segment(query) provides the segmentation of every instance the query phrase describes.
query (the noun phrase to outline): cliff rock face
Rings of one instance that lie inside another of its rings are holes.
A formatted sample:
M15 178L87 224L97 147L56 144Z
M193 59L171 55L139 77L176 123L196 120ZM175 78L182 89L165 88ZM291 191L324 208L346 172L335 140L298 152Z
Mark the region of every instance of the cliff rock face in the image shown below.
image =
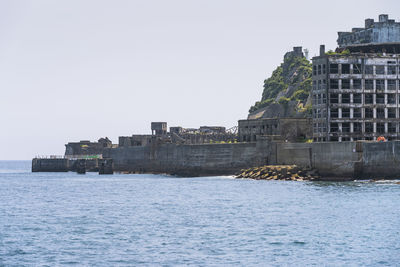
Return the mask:
M312 65L304 56L301 47L295 47L294 50L285 54L283 63L273 71L272 76L264 81L264 88L261 101L256 102L249 110L249 119L262 118L287 117L306 117L310 116L311 108L311 99L310 95L312 86Z

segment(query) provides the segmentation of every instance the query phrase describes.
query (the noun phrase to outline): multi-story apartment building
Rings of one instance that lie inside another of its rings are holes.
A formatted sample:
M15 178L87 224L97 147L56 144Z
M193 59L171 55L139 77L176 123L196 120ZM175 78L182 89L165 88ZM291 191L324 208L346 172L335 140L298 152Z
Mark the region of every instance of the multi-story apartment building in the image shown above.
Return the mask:
M313 58L313 73L312 77L313 83L312 94L313 116L313 135L314 141L341 141L374 140L381 136L389 140L400 139L399 131L400 113L399 69L400 63L400 43L392 41L399 39L400 35L393 28L397 28L399 24L392 20L388 20L388 15L380 15L380 22L373 24L370 19L366 21L367 28L374 32L379 28L379 32L391 32L390 39L383 39L391 42L376 42L371 39L370 43L366 43L365 34L356 34L359 30L353 30L353 34L348 33L347 47L343 39L343 33L339 33L338 46L337 52L325 53L325 47L321 44L319 56Z
M312 93L313 111L313 135L315 141L339 141L376 140L378 136L383 136L390 140L398 138L400 116L399 107L400 102L399 83L399 63L400 55L396 54L379 55L375 54L352 53L348 55L328 55L324 54L313 58L313 89Z

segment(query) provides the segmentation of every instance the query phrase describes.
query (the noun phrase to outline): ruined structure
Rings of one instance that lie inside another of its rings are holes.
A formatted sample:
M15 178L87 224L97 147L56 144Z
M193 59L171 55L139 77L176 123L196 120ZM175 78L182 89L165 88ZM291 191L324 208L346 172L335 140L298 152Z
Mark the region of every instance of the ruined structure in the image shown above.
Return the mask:
M357 44L372 44L387 43L400 42L400 22L395 22L395 20L389 19L388 14L380 14L379 17L379 21L375 23L374 19L365 19L365 28L353 28L351 32L338 32L338 38L337 42L340 47L345 47Z
M104 148L110 148L112 147L112 143L106 136L105 138L101 138L96 142L91 142L87 140L83 140L79 142L70 142L66 144L65 157L70 158L78 158L83 156L88 157L86 156L100 157L103 152Z
M400 54L387 51L395 51L399 44L374 43L378 41L391 41L395 39L368 39L371 43L363 43L367 40L353 33L350 46L342 47L347 44L340 37L338 43L341 47L335 52L325 53L325 47L321 45L320 55L313 58L313 87L312 91L313 111L313 131L314 141L342 141L375 140L381 135L389 140L398 140L400 115L399 110L399 72ZM400 24L387 19L387 15L380 15L380 23L368 24L371 30L382 30L386 27L399 27Z
M170 131L167 133L167 122L151 122L152 135L143 135L121 136L120 135L118 147L145 146L167 144L171 143L178 144L206 144L216 142L237 142L237 134L235 133L227 132L225 127L219 126L202 126L198 129L194 128L184 128L179 126L175 127L170 127Z
M255 119L239 120L239 142L253 142L265 138L272 140L276 140L294 142L301 142L306 140L312 138L312 118L262 118L260 119Z

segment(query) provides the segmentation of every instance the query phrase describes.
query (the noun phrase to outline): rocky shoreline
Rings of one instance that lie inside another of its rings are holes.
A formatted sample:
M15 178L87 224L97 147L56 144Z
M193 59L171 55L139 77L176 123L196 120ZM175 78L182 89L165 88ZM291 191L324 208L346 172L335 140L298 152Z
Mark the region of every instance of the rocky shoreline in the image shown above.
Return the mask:
M277 165L269 166L265 165L267 166L255 167L247 169L242 169L236 176L236 178L246 178L258 180L274 180L297 181L317 181L321 179L319 175L317 170L313 169L302 169L295 165Z

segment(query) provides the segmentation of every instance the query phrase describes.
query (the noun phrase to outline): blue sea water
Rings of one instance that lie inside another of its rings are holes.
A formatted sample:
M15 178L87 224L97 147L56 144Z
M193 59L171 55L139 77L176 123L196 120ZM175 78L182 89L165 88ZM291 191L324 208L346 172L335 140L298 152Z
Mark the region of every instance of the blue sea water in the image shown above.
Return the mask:
M0 266L58 266L65 265L88 266L147 266L160 265L167 266L184 265L305 266L391 266L400 265L400 186L396 181L378 182L351 182L339 183L317 182L263 181L235 179L228 177L181 178L158 175L132 175L120 174L99 176L95 173L80 175L73 173L30 173L30 161L0 161Z

